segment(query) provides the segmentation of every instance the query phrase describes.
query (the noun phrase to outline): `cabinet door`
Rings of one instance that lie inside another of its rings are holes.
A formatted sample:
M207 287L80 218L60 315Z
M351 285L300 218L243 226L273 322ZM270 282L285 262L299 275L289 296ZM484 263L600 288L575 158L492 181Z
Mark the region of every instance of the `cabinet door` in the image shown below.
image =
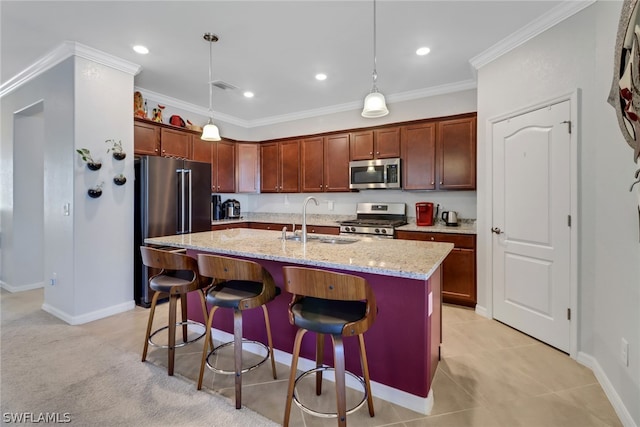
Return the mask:
M159 155L160 145L160 128L157 126L150 123L143 123L135 121L134 124L134 154L141 155Z
M301 192L320 192L324 191L324 141L322 136L314 138L302 139L301 144Z
M374 132L374 143L375 151L374 156L379 159L384 158L395 158L400 157L400 130L399 126L394 128L388 128L376 130Z
M280 162L280 185L279 191L284 192L300 192L300 151L299 140L278 143L280 146L280 154L279 158Z
M216 181L216 190L214 191L225 193L235 193L235 148L234 143L227 141L221 141L219 142L214 142L214 160L211 166L216 165L211 169L215 169Z
M212 161L212 156L213 148L215 143L208 141L204 141L200 139L200 136L191 134L192 143L192 154L191 158L195 161L211 163ZM213 180L212 183L213 186Z
M435 159L436 137L436 125L432 123L404 126L401 129L401 151L402 165L403 189L410 190L432 190L436 188L435 175L436 169Z
M374 140L373 131L365 131L361 132L356 132L351 134L350 151L350 160L369 160L374 158Z
M324 138L324 191L349 191L349 170L350 148L350 134L341 134L328 136Z
M474 307L476 302L475 263L475 250L467 249L454 248L447 257L443 263L443 289L442 287L443 299L447 302L451 302Z
M476 117L438 122L438 142L437 149L439 161L439 190L475 190L476 186Z
M190 146L191 142L191 134L181 131L171 129L161 128L161 155L165 157L173 157L189 159L191 154Z
M213 155L214 143L209 141L205 141L201 140L199 135L195 135L191 134L192 154L192 160L200 162L208 162L211 166L211 191L214 192L216 191L215 168L213 163Z
M261 176L260 183L260 189L262 193L279 192L279 164L278 160L279 156L279 152L278 143L266 143L260 145L260 172Z
M258 144L244 143L236 143L237 158L236 169L237 183L238 187L237 191L243 193L258 193L258 181L259 177L258 170L258 166L259 148Z

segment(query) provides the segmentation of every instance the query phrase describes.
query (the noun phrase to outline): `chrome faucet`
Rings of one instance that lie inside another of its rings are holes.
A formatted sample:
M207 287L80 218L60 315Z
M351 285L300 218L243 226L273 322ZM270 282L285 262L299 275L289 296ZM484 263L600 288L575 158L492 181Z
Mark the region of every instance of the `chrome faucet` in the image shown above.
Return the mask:
M318 206L318 202L316 198L312 196L308 196L305 200L303 204L302 223L302 243L306 243L307 241L307 235L306 214L306 210L308 202L312 200L314 201L316 206Z

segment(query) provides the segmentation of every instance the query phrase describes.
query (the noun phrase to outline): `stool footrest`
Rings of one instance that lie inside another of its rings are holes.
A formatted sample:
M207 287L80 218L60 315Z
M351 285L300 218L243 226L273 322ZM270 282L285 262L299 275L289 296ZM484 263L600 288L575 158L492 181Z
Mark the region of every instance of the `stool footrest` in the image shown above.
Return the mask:
M228 375L233 375L237 372L222 369L214 366L209 360L211 356L215 355L217 351L223 348L234 345L234 341L232 341L221 344L213 349L207 356L206 361L206 366L213 371L217 373ZM264 349L266 354L261 360L256 363L252 365L242 369L241 372L243 374L257 368L263 364L267 361L270 355L270 351L268 346L261 342L253 340L242 339L243 344L247 343L250 344L254 344Z
M314 416L326 418L337 418L338 414L335 412L321 412L312 409L300 402L297 395L296 390L299 381L312 374L322 371L334 371L336 370L332 367L324 365L304 372L295 379L293 395L293 400L298 407L303 411ZM363 391L363 395L362 400L353 407L347 410L346 413L348 415L353 413L362 407L367 400L368 395L364 379L356 375L349 371L345 371L345 374L350 376L355 379L361 384Z
M176 322L176 327L179 327L185 325L198 326L202 328L203 332L198 336L189 340L176 343L175 348L183 347L184 346L195 342L205 336L206 332L206 328L204 324L194 321L188 320L185 322ZM148 339L148 343L153 346L159 348L169 348L169 346L160 344L153 342L153 337L157 334L169 328L169 326L165 326L156 330L150 335ZM180 331L176 328L176 333L177 332Z

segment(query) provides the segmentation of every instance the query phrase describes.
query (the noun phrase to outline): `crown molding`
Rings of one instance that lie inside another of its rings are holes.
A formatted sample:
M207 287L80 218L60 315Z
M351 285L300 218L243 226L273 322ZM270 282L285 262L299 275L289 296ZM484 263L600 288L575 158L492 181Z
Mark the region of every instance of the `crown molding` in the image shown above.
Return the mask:
M134 75L138 74L142 68L141 66L106 53L89 47L76 42L66 41L61 44L37 60L32 64L0 86L0 98L6 95L52 68L70 57L75 56L90 60L126 73Z
M187 111L207 117L210 115L208 108L206 108L190 103L156 92L135 86L133 90L140 91L144 95L151 98L159 103L169 105L176 108ZM246 128L251 127L250 122L236 117L217 112L213 110L214 119L227 123Z
M470 59L470 63L474 70L477 70L554 26L584 9L593 4L597 0L581 0L577 1L565 1L504 39L478 55Z
M305 119L348 111L358 110L362 108L362 100L352 102L276 116L253 120L246 120L214 111L214 118L220 121L238 126L247 129ZM389 103L406 101L439 95L463 91L477 88L477 83L473 79L419 90L393 94L386 97ZM207 117L209 113L208 109L190 103L139 87L133 88L154 100L167 105Z

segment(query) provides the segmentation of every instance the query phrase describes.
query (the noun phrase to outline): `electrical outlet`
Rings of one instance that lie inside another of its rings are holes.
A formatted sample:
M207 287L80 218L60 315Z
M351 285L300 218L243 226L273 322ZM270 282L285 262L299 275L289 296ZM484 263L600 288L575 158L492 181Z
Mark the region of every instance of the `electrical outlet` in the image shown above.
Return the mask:
M629 366L629 345L628 341L624 338L622 338L621 341L621 352L620 354L621 360L624 366L627 367Z
M54 272L50 280L50 284L51 286L55 286L57 283L57 273Z
M334 202L332 201L328 201L328 209L329 211L333 211L334 209Z

